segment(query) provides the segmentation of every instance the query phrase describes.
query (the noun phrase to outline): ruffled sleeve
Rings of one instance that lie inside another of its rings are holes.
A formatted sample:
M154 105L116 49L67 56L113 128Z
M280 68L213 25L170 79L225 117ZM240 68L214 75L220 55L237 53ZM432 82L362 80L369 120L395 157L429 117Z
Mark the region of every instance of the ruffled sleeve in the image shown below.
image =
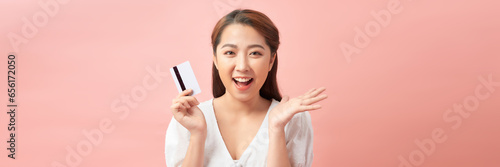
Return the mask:
M285 128L286 138L286 145L291 163L292 167L310 167L312 163L313 157L313 132L310 114L308 111L296 114L294 116L286 126Z
M187 149L189 145L189 141L190 135L189 131L185 128L172 117L172 120L171 120L166 133L165 150L165 155L166 163L167 167L179 167L181 166L187 151Z

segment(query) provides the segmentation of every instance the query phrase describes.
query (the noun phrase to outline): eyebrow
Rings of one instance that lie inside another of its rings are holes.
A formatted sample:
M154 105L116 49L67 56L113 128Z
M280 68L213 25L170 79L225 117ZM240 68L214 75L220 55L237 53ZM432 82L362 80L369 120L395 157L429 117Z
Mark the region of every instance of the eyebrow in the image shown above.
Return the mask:
M248 48L252 48L257 47L261 48L265 50L265 49L262 45L256 44L252 44L254 45L249 45ZM220 48L229 47L236 48L238 47L234 44L225 44Z

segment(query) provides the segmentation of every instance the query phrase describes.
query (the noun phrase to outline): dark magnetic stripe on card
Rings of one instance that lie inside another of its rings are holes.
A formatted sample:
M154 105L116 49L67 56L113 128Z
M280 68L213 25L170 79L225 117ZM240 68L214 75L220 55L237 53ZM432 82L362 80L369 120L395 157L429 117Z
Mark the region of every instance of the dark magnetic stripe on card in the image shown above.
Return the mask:
M178 70L177 66L174 66L173 68L177 79L182 90L182 91L186 90L185 86Z

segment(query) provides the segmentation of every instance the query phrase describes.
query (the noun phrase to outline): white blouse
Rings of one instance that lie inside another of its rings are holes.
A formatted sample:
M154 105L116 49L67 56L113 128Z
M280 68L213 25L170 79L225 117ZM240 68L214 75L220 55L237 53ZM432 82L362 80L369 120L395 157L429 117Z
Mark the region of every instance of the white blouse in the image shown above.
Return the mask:
M204 153L204 167L261 167L266 166L269 142L268 129L268 112L280 102L273 99L266 115L256 135L241 156L239 160L233 160L224 142L219 130L213 107L213 98L198 105L205 117L207 125L207 135ZM286 145L292 166L297 167L310 167L313 159L313 132L310 115L307 111L301 113L295 114L286 126L285 131ZM167 130L166 134L165 151L166 163L168 167L176 167L181 166L183 160L186 154L189 143L190 136L190 132L173 118L172 119Z

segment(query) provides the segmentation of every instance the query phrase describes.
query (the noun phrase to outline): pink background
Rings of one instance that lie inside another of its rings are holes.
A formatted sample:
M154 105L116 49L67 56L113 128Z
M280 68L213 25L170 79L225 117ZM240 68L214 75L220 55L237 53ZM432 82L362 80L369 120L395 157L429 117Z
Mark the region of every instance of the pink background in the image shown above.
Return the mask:
M365 0L325 1L319 2L307 1L221 0L193 1L108 1L2 0L0 4L1 38L0 42L2 90L2 112L0 116L0 166L54 166L55 162L67 167L66 157L80 145L84 154L75 166L165 166L164 153L164 137L171 115L169 108L172 98L178 94L167 68L190 60L203 92L196 97L202 102L211 98L211 58L210 33L217 20L234 8L249 8L261 11L272 19L280 31L282 44L279 50L278 81L283 94L295 97L314 87L326 86L329 98L322 103L323 109L311 112L314 129L314 166L403 166L405 160L412 166L470 166L495 167L500 165L500 86L494 86L490 90L483 86L480 78L487 80L490 74L494 82L500 82L500 11L500 2L483 0L475 1L430 0L372 1ZM18 109L16 123L16 160L7 159L8 121L5 106L7 102L6 90L7 56L9 52L17 52ZM37 20L37 31L26 37L27 42L15 49L9 41L8 34L13 33L23 36L24 18L33 24L33 15ZM340 48L342 42L355 47L356 28L366 33L366 25L371 36L358 52L346 57ZM103 133L102 139L89 147L84 132L99 129L99 121L111 121L112 130ZM388 7L398 9L383 27L370 12L389 11ZM447 112L455 105L464 105L472 111L466 111L467 117L461 117L459 113ZM42 4L48 2L56 3L59 8L50 7L53 16L48 15ZM156 68L166 74L154 80L148 70ZM134 96L129 105L121 100L123 96ZM475 89L487 97L478 100ZM454 130L455 120L462 121ZM419 147L418 142L425 142L423 149Z

